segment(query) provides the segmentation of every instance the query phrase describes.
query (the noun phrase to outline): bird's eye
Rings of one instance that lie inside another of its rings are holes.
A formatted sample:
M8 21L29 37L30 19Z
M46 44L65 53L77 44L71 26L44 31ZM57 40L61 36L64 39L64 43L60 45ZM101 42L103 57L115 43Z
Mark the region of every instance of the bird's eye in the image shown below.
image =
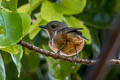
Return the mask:
M56 28L56 25L53 25L50 27L55 28Z

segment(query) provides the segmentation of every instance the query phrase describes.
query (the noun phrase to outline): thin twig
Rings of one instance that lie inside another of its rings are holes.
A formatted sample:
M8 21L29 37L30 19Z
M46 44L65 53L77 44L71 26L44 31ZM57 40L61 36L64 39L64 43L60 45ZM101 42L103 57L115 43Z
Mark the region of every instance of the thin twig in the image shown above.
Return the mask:
M55 59L58 59L71 62L82 64L95 64L96 62L96 60L80 59L75 59L70 57L66 57L61 55L56 54L47 50L42 49L31 44L23 41L22 39L18 44L19 44L24 47L29 49L30 50L37 52L40 54L51 57ZM108 61L111 63L114 64L120 64L120 60L112 59Z

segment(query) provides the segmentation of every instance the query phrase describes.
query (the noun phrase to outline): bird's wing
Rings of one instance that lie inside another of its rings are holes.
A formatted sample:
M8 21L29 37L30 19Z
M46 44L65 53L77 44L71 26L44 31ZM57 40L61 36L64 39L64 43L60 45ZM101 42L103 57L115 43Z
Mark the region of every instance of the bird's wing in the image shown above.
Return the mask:
M78 30L82 30L84 28L75 28L69 27L71 28L67 27L69 28L64 29L64 33L68 33L73 32Z
M69 27L71 28L67 27L69 28L65 28L63 32L64 33L73 33L79 35L81 35L79 36L86 40L89 40L83 36L82 37L82 32L77 30L82 30L84 28L73 28Z
M82 38L86 40L88 40L88 39L81 35Z

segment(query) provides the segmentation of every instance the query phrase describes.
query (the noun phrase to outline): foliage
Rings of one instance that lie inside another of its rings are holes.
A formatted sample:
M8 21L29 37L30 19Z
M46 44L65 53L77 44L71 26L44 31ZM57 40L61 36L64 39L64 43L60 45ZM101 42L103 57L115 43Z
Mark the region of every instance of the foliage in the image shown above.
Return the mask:
M50 50L48 46L48 38L47 33L40 29L39 26L47 24L49 21L53 21L55 20L60 21L65 23L69 26L71 27L75 27L84 28L82 31L83 35L87 38L85 46L83 50L79 53L79 57L82 58L91 59L95 59L99 55L100 49L100 45L102 45L102 42L101 42L103 33L100 33L100 31L103 31L108 28L113 19L113 18L118 11L120 6L120 0L100 0L102 1L96 0L44 0L0 0L0 80L6 80L4 79L11 80L53 80L51 79L58 80L81 80L85 74L85 68L86 70L89 66L74 64L75 63L66 62L59 60L55 60L51 58L36 54L37 53L28 50L17 44L21 39L35 45L45 49ZM111 76L112 80L116 77L116 73L120 74L117 70L119 68L118 67L111 70L115 71L113 76ZM109 75L113 75L110 72ZM109 80L111 79L109 78L105 78ZM12 64L14 63L15 65ZM85 66L84 68L82 67ZM19 74L22 73L21 75Z

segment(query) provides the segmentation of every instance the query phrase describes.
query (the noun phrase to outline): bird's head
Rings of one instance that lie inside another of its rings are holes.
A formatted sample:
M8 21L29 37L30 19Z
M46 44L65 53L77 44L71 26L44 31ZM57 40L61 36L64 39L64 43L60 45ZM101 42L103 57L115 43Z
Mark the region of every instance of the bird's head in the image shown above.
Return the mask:
M65 27L67 27L67 25L61 22L57 21L52 21L50 22L46 25L39 26L41 27L39 28L45 29L48 33L49 36L53 34L54 32L59 30Z
M43 28L44 29L53 31L66 27L67 25L61 22L57 21L52 21L50 22L46 25L39 26L41 27L39 28Z

